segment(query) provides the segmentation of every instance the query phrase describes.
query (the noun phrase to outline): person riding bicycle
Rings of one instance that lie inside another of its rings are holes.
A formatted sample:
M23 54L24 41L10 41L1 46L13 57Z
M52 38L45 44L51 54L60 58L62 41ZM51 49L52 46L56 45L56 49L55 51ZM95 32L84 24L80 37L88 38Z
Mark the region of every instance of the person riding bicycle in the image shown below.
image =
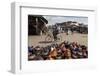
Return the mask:
M57 36L59 33L59 31L56 25L55 26L53 29L53 34L54 40L57 40Z

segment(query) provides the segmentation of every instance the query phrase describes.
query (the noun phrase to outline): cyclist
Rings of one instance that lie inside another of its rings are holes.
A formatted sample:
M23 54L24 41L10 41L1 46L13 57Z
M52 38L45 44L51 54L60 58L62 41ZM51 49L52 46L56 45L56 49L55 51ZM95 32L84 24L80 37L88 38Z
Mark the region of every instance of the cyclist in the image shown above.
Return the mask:
M59 33L59 31L56 25L55 26L53 29L53 33L54 41L57 40L57 36Z

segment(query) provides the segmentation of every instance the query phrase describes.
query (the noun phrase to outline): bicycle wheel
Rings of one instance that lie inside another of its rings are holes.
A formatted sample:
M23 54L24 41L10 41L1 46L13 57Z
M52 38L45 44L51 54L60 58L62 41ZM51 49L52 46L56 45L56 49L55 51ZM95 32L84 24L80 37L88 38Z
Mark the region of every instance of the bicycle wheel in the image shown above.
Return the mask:
M48 35L45 39L46 42L52 42L52 38L49 36Z

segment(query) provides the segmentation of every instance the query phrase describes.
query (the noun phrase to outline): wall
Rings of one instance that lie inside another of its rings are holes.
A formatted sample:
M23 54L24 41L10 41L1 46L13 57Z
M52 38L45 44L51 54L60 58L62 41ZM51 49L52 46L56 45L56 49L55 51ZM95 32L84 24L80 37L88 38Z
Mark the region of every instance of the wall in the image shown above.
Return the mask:
M71 5L74 6L72 5L81 6L79 7L84 6L92 6L97 8L97 25L96 24L97 30L96 28L97 32L97 42L99 42L100 40L99 41L100 37L99 35L100 31L100 26L97 26L100 25L100 21L99 23L100 17L100 9L99 0L1 0L0 5L0 11L1 9L0 14L0 52L1 50L0 55L0 75L11 76L12 76L14 75L9 72L10 66L10 54L11 56L10 52L11 54L10 48L11 50L10 46L11 48L11 39L10 41L11 35L11 10L10 6L11 2L17 1L18 2L27 2L32 3L30 2L34 3L34 5L48 6L49 8L49 6L60 7L67 7L67 5ZM67 70L66 72L66 70L62 72L56 72L48 73L44 73L36 74L38 73L33 74L29 74L30 75L42 76L46 76L50 75L48 76L55 75L61 76L65 75L63 76L68 75L76 75L74 76L78 75L80 76L80 75L84 76L87 75L98 76L99 74L100 69L99 62L100 64L100 59L97 60L99 61L95 61L97 64L97 69L86 70L84 69L79 69ZM98 50L98 54L97 54L99 58L100 49L99 51L99 46L98 44L100 43L97 43L97 47L96 50ZM28 74L25 74L23 75L28 76Z

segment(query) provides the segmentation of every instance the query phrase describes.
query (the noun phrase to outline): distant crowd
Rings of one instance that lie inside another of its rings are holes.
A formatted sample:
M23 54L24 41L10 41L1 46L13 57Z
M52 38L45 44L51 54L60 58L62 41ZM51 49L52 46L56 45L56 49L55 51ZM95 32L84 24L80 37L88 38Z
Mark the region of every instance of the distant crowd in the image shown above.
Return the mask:
M63 42L59 44L52 44L45 47L38 46L34 47L35 46L29 46L28 49L28 59L29 61L34 60L51 60L66 59L79 59L88 58L88 49L87 51L88 47L87 46L78 44L77 42Z

